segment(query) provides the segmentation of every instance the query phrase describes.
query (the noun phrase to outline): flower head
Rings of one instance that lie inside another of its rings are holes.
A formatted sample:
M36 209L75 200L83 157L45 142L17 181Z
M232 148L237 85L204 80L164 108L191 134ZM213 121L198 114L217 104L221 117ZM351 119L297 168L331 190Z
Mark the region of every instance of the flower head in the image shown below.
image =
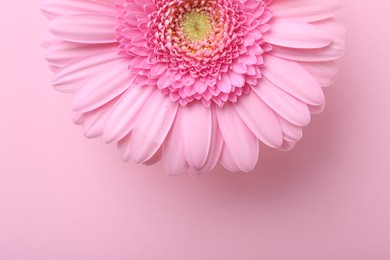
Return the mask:
M288 0L154 0L45 0L42 5L43 12L50 18L50 33L43 39L47 59L55 73L53 81L54 87L61 91L75 94L73 109L75 113L75 122L84 125L86 137L96 137L102 135L106 143L117 142L123 160L132 160L138 163L152 164L162 159L166 171L171 174L187 171L196 174L206 173L212 170L219 161L230 171L250 171L256 166L259 150L259 142L278 149L290 150L302 135L302 127L309 124L310 114L322 111L324 104L324 98L321 88L331 85L337 72L336 60L343 55L345 31L333 18L339 8L338 0Z

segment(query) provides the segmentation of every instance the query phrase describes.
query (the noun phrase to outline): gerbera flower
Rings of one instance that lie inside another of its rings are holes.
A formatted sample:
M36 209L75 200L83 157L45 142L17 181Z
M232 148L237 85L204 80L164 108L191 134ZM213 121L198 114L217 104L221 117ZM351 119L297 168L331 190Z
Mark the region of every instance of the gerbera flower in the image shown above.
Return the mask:
M332 84L338 69L335 60L342 56L344 49L344 29L332 18L339 9L339 1L327 0L226 0L45 0L41 8L50 20L50 32L44 39L47 60L54 71L53 85L57 90L75 95L73 105L75 123L84 125L84 134L91 138L101 136L108 143L117 143L123 161L131 160L137 163L153 164L161 159L168 174L176 174L186 171L195 174L208 173L219 162L230 171L252 171L259 157L259 143L283 150L290 150L302 136L302 127L309 125L311 113L321 112L324 107L324 96L321 88Z

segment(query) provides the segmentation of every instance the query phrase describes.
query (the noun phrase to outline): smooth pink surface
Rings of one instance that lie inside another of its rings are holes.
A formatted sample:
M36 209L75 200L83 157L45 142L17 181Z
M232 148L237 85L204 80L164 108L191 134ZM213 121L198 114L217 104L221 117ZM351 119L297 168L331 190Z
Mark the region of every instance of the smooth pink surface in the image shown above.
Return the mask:
M38 1L1 1L0 32L0 69L1 73L0 118L0 260L139 259L220 259L314 260L386 260L390 259L390 113L390 75L388 71L390 35L389 19L390 5L386 0L377 0L374 5L362 0L347 0L339 17L348 29L348 50L342 62L342 70L336 85L326 90L327 108L323 114L314 116L312 123L304 132L305 136L293 151L285 153L262 148L259 166L253 174L229 174L220 167L211 174L200 178L194 178L184 175L174 178L164 175L161 165L149 167L121 163L113 146L105 146L101 140L86 140L81 133L81 129L71 123L70 98L52 90L49 83L51 73L42 57L40 38L48 23L38 10Z

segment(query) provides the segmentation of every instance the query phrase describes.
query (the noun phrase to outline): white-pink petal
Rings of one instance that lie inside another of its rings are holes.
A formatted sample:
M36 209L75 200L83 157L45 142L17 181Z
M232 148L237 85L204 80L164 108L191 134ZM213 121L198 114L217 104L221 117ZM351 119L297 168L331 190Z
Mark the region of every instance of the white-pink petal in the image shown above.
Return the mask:
M313 25L307 23L299 22L293 22L288 20L282 19L276 19L271 23L272 29L263 35L266 42L275 45L292 48L307 49L313 49L325 47L331 43L332 39L331 35Z
M211 109L206 107L200 102L194 102L181 108L179 112L180 116L181 126L181 135L176 138L182 138L183 142L183 150L184 154L189 166L197 170L201 169L206 162L210 147L212 131L212 118Z
M57 17L50 22L49 30L56 36L64 40L72 42L96 44L107 43L113 43L117 41L117 34L116 29L118 25L118 19L114 16L99 14L77 14L71 15L61 16Z
M232 172L238 172L241 170L235 161L225 145L224 145L222 150L221 152L220 161L223 167L229 171Z
M93 54L79 59L66 65L57 71L53 74L52 83L53 87L59 91L66 93L73 93L82 86L89 77L97 72L98 72L111 65L115 62L121 57L117 55L117 50L113 48L113 50L96 54Z
M166 139L163 145L162 149L163 155L162 160L163 166L168 175L178 175L186 171L188 165L184 156L182 141L180 137L182 133L181 132L181 120L179 112Z
M217 108L217 113L218 123L220 127L221 133L223 137L225 145L239 169L245 172L249 172L253 170L256 165L258 159L259 153L259 145L258 140L248 128L236 111L233 105L228 103L222 108Z
M310 112L306 104L287 93L275 85L267 79L263 78L259 83L259 85L251 88L271 109L284 118L293 123L297 125L303 126L307 126L310 122Z
M168 96L162 95L159 90L155 90L143 109L140 114L135 127L134 127L130 141L131 151L131 159L137 163L143 163L149 160L157 152L170 130L177 113L178 107L177 102L172 102Z
M105 142L109 143L118 141L124 137L133 129L135 125L140 112L144 106L151 94L154 88L150 86L133 86L124 93L117 102L115 106L106 123L104 134L103 138Z
M244 95L240 97L239 101L233 105L241 118L246 125L258 139L265 144L271 147L277 148L281 146L283 138L282 132L278 120L273 110L268 106L252 91L248 95Z
M120 59L108 67L103 70L98 72L93 76L89 78L76 94L73 103L73 110L77 112L85 112L93 110L115 98L131 87L135 76L128 69L128 63L126 59Z
M77 60L81 57L91 56L89 55L104 53L111 50L115 50L117 48L116 44L96 44L92 45L88 44L83 44L64 41L52 35L50 37L45 37L42 44L46 46L44 50L46 59L50 65L55 66L61 68L68 64Z
M275 57L271 55L266 55L265 60L267 65L262 71L263 75L273 83L288 93L300 100L308 104L315 105L321 105L324 101L324 96L321 87L317 81L301 66L298 63L291 61Z
M196 174L198 175L205 174L211 171L216 165L219 160L223 146L223 139L220 132L218 124L218 120L217 118L215 109L211 109L212 111L212 127L211 142L209 151L206 162L204 164L201 169L197 170L192 168L188 169L192 174Z
M327 87L331 86L335 82L337 74L338 74L339 70L339 64L335 61L330 61L326 62L300 62L300 63L317 81L321 86L322 87Z
M88 138L95 138L103 134L106 122L109 115L113 109L113 107L115 104L116 100L112 100L103 106L96 109L85 114L85 117L83 121L84 131L84 135Z
M119 14L118 7L117 9L112 0L110 4L109 1L101 1L79 0L46 0L41 3L41 9L44 14L50 19L52 19L58 16L72 15L73 14L88 13L109 14L115 16Z
M296 21L311 22L322 20L328 18L335 16L338 12L341 5L340 0L291 0L287 1L273 1L270 6L273 11L274 18L283 18Z

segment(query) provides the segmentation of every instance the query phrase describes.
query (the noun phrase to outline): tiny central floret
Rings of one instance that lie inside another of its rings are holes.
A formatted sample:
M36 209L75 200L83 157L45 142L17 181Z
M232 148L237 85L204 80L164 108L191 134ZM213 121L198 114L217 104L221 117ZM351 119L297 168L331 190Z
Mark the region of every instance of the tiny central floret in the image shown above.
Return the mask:
M211 26L209 18L206 14L200 12L192 11L191 12L187 12L183 17L182 24L183 33L185 38L192 41L196 41L205 40L210 33L211 31Z

